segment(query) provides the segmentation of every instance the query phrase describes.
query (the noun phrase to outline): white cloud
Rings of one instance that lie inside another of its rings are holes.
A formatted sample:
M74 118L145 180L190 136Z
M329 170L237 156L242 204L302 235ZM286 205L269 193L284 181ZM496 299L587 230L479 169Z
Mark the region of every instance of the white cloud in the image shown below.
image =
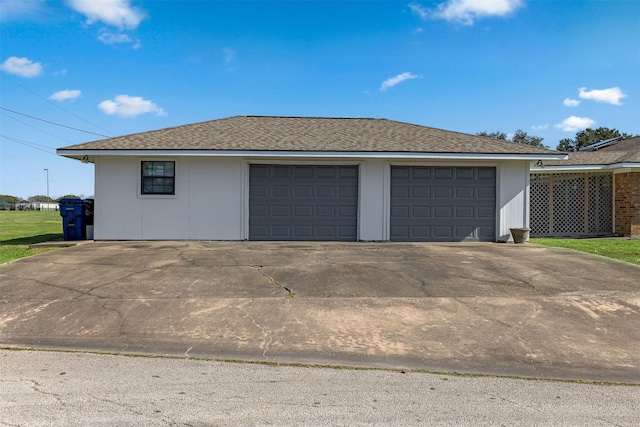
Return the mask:
M3 12L0 15L0 20L3 21L25 17L29 18L41 15L44 11L44 4L45 0L0 0L0 10Z
M406 72L393 77L388 79L383 82L380 88L380 91L385 91L390 88L404 81L417 78L420 76L407 72Z
M622 91L619 87L614 87L606 89L598 90L596 89L588 91L583 87L579 89L579 98L593 100L597 102L605 103L609 103L615 105L621 105L623 104L619 101L623 98L628 97Z
M124 117L135 117L140 114L149 113L156 113L157 116L161 116L166 115L163 109L158 107L154 102L138 97L126 95L118 95L112 100L106 100L101 102L98 106L104 113L111 115L115 114Z
M236 54L235 50L234 50L230 48L223 48L224 62L228 64L232 64L235 60Z
M523 6L523 0L449 0L439 5L436 10L432 12L432 17L466 25L473 25L475 20L482 18L494 16L504 16L513 12L517 9Z
M133 42L129 35L122 33L112 33L105 29L101 29L98 33L98 39L106 44L129 43Z
M590 127L597 122L587 117L582 117L570 116L559 123L555 125L555 127L564 131L576 132Z
M409 7L412 13L420 18L424 20L426 20L428 17L429 12L427 8L423 8L420 4L413 2L409 4Z
M563 102L563 105L569 107L576 107L581 103L579 102L581 101L568 98L565 98Z
M533 125L531 128L534 130L544 130L548 129L549 125L550 124L544 124L540 125Z
M66 89L61 91L56 92L49 97L49 99L53 100L62 101L69 99L73 99L77 98L81 96L81 91L79 90L70 90Z
M25 57L18 58L20 57L11 56L0 65L0 70L27 78L35 77L43 73L43 69L40 62L35 62Z
M99 21L109 25L115 26L121 29L135 29L146 16L144 12L131 6L130 0L66 0L71 8L87 17L87 24L92 24Z
M137 49L141 46L139 39L134 39L127 34L123 33L113 33L103 28L98 31L98 39L102 42L108 45L115 44L124 43L128 43L132 44L133 50Z
M225 65L225 67L226 71L230 72L235 71L236 55L236 51L233 49L226 47L222 49L223 60Z

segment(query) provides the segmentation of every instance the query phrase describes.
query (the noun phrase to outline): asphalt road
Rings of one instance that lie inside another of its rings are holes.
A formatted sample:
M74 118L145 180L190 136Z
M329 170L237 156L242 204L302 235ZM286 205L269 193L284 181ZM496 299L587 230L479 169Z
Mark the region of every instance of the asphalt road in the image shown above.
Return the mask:
M386 370L362 370L264 365L188 359L137 357L58 352L2 350L0 354L0 426L202 426L225 425L446 425L469 426L495 425L514 426L640 426L640 387L471 376L457 376Z

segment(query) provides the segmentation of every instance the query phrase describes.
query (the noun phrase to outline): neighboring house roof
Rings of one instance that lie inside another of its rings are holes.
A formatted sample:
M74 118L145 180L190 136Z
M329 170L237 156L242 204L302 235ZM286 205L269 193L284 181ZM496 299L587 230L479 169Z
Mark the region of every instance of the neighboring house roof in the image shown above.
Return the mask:
M58 149L58 154L76 158L78 154L103 155L118 151L120 155L129 150L138 152L151 150L227 152L353 152L384 153L388 152L407 153L459 153L537 155L549 158L562 158L562 153L534 146L512 143L481 136L472 135L383 119L351 118L274 117L256 116L236 116L227 118L145 132L75 145Z
M603 146L584 151L572 152L568 153L568 158L564 160L552 160L544 162L544 167L558 169L564 168L569 169L592 167L607 169L618 167L640 167L640 136L626 139L615 141ZM539 168L534 168L538 171L542 170Z

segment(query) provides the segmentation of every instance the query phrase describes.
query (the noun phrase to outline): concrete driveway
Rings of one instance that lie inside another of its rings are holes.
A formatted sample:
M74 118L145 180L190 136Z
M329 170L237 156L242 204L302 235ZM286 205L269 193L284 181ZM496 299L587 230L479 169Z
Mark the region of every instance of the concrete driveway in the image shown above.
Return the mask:
M0 346L54 348L230 359L412 369L640 383L640 267L572 251L529 244L334 243L178 242L92 242L0 265Z

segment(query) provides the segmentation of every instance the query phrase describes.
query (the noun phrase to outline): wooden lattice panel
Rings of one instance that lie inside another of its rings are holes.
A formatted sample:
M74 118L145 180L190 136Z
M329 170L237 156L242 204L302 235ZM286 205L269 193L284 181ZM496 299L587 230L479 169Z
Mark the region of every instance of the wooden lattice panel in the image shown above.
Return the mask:
M589 176L589 193L588 214L589 220L588 229L589 233L604 233L612 231L612 203L613 195L612 174L593 174Z
M532 174L530 181L530 202L531 206L530 213L530 226L532 235L545 235L550 233L549 210L549 174Z
M553 177L553 234L572 234L584 232L584 174L560 174Z
M612 175L607 173L546 173L544 174L532 174L530 182L530 200L531 204L530 219L531 235L536 236L572 236L612 234Z

